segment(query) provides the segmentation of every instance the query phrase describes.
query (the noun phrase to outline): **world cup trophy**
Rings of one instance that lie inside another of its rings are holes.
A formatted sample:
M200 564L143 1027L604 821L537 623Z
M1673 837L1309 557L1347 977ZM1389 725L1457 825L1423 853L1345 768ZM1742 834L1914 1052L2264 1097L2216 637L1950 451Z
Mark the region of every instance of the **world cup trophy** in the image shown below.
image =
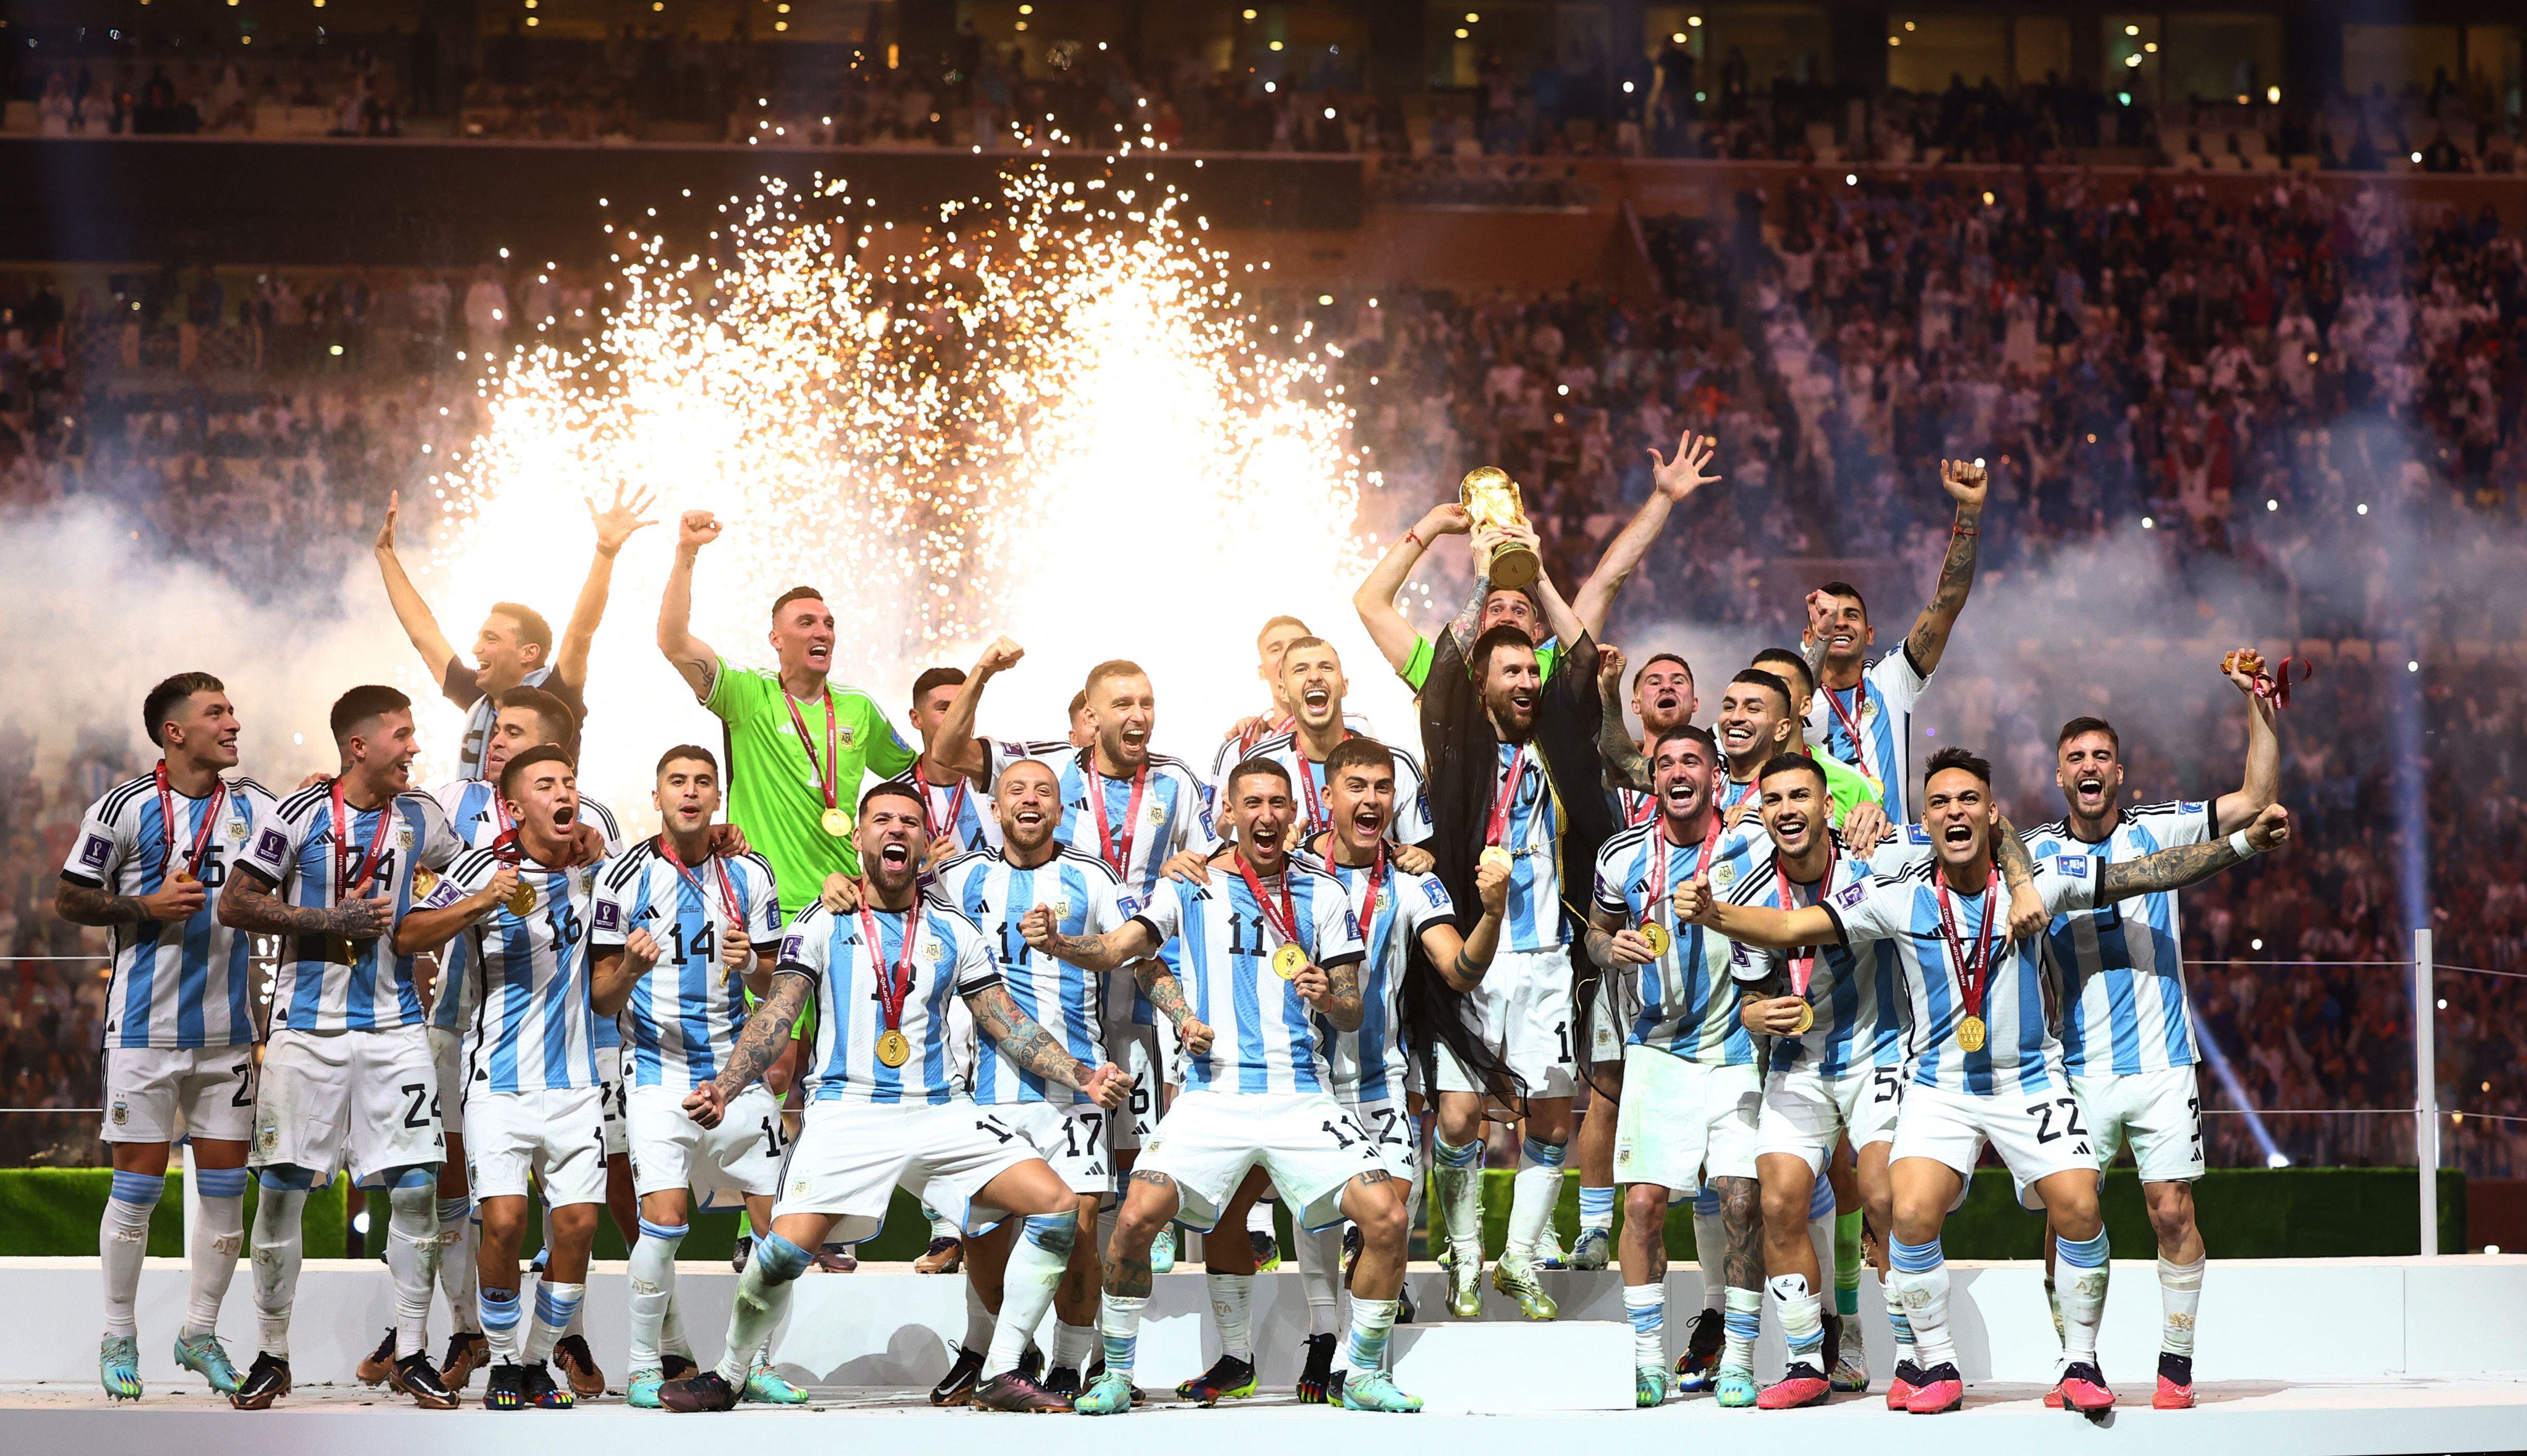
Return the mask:
M1497 466L1483 466L1466 474L1461 484L1461 502L1475 526L1528 526L1518 484ZM1540 573L1540 563L1534 550L1522 543L1508 542L1494 548L1485 574L1493 588L1517 590L1532 585Z

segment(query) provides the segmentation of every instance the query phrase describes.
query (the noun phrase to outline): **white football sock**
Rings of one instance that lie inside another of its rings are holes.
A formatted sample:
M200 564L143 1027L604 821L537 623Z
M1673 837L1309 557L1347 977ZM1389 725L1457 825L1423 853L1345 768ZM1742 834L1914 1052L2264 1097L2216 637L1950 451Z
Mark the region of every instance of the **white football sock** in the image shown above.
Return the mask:
M786 1313L797 1279L812 1262L813 1256L779 1235L767 1231L757 1235L753 1254L742 1277L734 1300L726 1344L716 1372L733 1386L745 1387L754 1364Z
M1108 1291L1102 1296L1101 1328L1106 1377L1119 1377L1128 1381L1134 1373L1138 1332L1147 1301L1146 1297L1119 1296Z
M215 1332L221 1308L243 1247L243 1190L249 1176L244 1169L197 1170L198 1197L197 1217L187 1247L190 1276L184 1334Z
M2206 1260L2198 1259L2188 1265L2178 1265L2162 1257L2156 1266L2162 1294L2162 1352L2192 1358L2193 1352L2197 1316Z
M1252 1362L1253 1357L1251 1310L1254 1275L1212 1273L1206 1275L1210 1297L1223 1355Z
M1483 1145L1478 1135L1471 1143L1460 1147L1438 1140L1436 1161L1430 1174L1432 1198L1445 1220L1449 1242L1460 1262L1480 1264L1482 1242L1481 1194Z
M675 1256L690 1224L660 1224L645 1218L640 1224L640 1237L631 1253L628 1270L629 1299L629 1367L632 1374L661 1369L665 1323L676 1283Z
M112 1174L112 1190L100 1220L99 1246L105 1290L105 1334L136 1338L134 1305L154 1211L166 1185L163 1175L117 1171Z
M1720 1369L1724 1372L1752 1373L1752 1348L1760 1332L1762 1290L1728 1286L1725 1292L1726 1309L1724 1319L1725 1340Z
M1506 1237L1505 1252L1532 1258L1538 1242L1555 1214L1565 1179L1562 1166L1567 1153L1567 1144L1546 1143L1530 1136L1522 1140L1520 1167L1513 1179L1513 1197Z
M987 1351L994 1339L996 1325L995 1317L986 1305L972 1276L969 1273L965 1280L964 1298L966 1315L965 1331L959 1349L979 1354Z
M1889 1252L1894 1289L1908 1316L1916 1350L1915 1361L1926 1371L1954 1362L1954 1345L1948 1326L1949 1275L1939 1241L1935 1237L1928 1243L1914 1246L1895 1239Z
M1354 1299L1353 1318L1345 1352L1349 1368L1356 1371L1377 1371L1387 1366L1392 1328L1399 1315L1400 1300Z
M1052 1368L1082 1372L1095 1346L1097 1331L1094 1325L1076 1326L1061 1322L1057 1317L1054 1354L1050 1363Z
M525 1360L529 1365L548 1362L554 1346L567 1330L584 1303L585 1283L557 1283L545 1278L539 1278L533 1324L526 1343Z
M452 1328L459 1333L482 1333L477 1295L479 1261L476 1240L477 1223L470 1198L441 1198L437 1202L442 1254L438 1267L438 1287L451 1312Z
M394 1292L396 1326L395 1352L397 1358L427 1351L428 1321L441 1248L438 1233L434 1180L391 1189L386 1253Z
M1005 1274L1002 1315L980 1373L985 1379L1015 1368L1053 1302L1057 1288L1066 1271L1076 1235L1076 1213L1027 1217L1014 1241Z
M1343 1239L1341 1224L1328 1229L1299 1232L1296 1236L1299 1247L1301 1279L1309 1307L1311 1336L1333 1334L1338 1328L1336 1312L1339 1300Z
M2110 1273L2108 1239L2102 1227L2093 1237L2083 1242L2057 1238L2057 1285L2064 1331L2065 1362L2095 1362L2096 1342Z
M1792 1366L1807 1364L1821 1376L1828 1374L1824 1361L1824 1332L1821 1301L1802 1274L1792 1274L1771 1277L1768 1285L1778 1306L1786 1345L1785 1363Z
M1665 1371L1667 1361L1664 1336L1665 1286L1663 1282L1624 1286L1624 1303L1633 1333L1636 1369Z
M296 1287L303 1259L303 1208L309 1194L300 1190L276 1189L268 1186L261 1188L251 1233L252 1259L259 1328L258 1349L285 1361L288 1357L288 1336Z
M1726 1287L1725 1271L1726 1231L1723 1216L1715 1209L1705 1214L1698 1199L1692 1221L1696 1246L1697 1264L1703 1277L1703 1308L1716 1312L1723 1308Z

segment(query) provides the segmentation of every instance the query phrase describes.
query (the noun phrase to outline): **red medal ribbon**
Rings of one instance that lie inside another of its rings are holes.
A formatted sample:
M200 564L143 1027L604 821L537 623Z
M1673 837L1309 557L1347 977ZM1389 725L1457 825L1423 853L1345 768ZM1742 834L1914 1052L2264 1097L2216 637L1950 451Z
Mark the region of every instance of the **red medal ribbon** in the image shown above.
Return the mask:
M1637 791L1625 791L1635 796L1635 801L1626 818L1626 827L1648 822L1657 815L1658 802L1656 793Z
M331 782L331 818L334 841L335 879L334 896L336 905L353 887L366 884L375 868L385 837L392 819L392 798L379 809L379 822L360 859L356 874L350 872L348 839L353 820L347 815L342 781L338 775Z
M1293 747L1299 761L1300 771L1297 776L1302 787L1307 810L1306 833L1310 835L1332 828L1315 781L1316 763L1309 759L1304 749L1294 740ZM1354 736L1346 726L1338 743L1347 741Z
M1866 755L1858 720L1865 712L1867 698L1867 682L1865 676L1854 686L1855 697L1853 706L1846 711L1834 689L1825 688L1827 702L1849 739L1853 750L1852 756L1844 761L1857 765L1865 765Z
M722 893L722 906L730 926L743 932L747 924L741 901L727 872L724 859L715 854L707 857L707 862L716 870ZM662 832L657 839L661 856L677 872L681 881L691 886L707 907L708 894L699 877L681 860L668 836Z
M2315 669L2313 660L2295 657L2283 657L2272 673L2258 671L2252 675L2252 690L2255 695L2271 702L2276 709L2289 708L2292 687L2312 679ZM2294 667L2304 669L2293 677Z
M1941 919L1941 932L1968 1015L1980 1017L1988 981L1998 884L1988 882L1982 896L1982 917L1976 931L1976 955L1969 957L1957 927L1943 867L1934 867L1934 878Z
M1095 765L1094 749L1082 750L1080 762L1087 771L1090 801L1100 836L1101 857L1119 878L1130 880L1127 868L1136 836L1140 809L1149 776L1146 761L1134 772L1119 842L1107 814L1105 787L1109 780Z
M1289 872L1286 863L1281 879L1281 904L1276 908L1269 899L1261 880L1247 860L1242 849L1234 856L1239 871L1268 923L1283 942L1296 945L1300 942L1295 930L1295 908L1291 893Z
M883 952L876 920L869 902L865 898L858 912L863 944L872 963L880 972L878 991L885 1031L899 1031L903 1007L911 984L914 954L918 937L919 901L905 911L905 927L899 961L890 973L883 965Z
M210 803L182 863L182 871L189 878L198 879L199 868L223 808L227 790L225 781L215 777ZM162 888L169 879L175 857L176 824L173 793L164 758L157 761L155 772L156 789L162 813L164 843L160 869Z
M960 774L956 780L946 816L946 831L953 835L957 831L968 797L969 782ZM936 839L941 836L941 826L931 818L930 796L932 788L922 770L920 759L916 758L912 771L915 784L920 793L925 816L925 826L931 838Z
M1244 730L1238 735L1239 747L1239 755L1241 759L1251 752L1255 744L1266 737L1292 730L1295 724L1295 716L1285 714L1266 727L1259 723Z
M1812 982L1817 948L1811 946L1796 948L1807 953L1804 957L1793 952L1789 957L1790 978L1793 995L1804 999ZM1777 851L1775 858L1779 908L1785 912L1795 910L1791 879ZM1828 856L1825 874L1818 882L1818 896L1821 900L1830 887L1835 858L1833 842L1829 834L1827 842Z
M1647 916L1655 920L1662 906L1671 899L1671 890L1667 876L1667 860L1670 844L1667 826L1663 816L1657 822L1653 837L1656 847L1651 893L1648 900ZM1694 873L1707 874L1711 866L1712 853L1721 835L1724 821L1716 806L1709 810L1710 824L1697 855Z
M797 702L783 690L784 702L800 741L802 750L819 779L826 808L831 809L840 806L834 769L838 756L836 710L833 691L829 682L824 692L827 713L825 760L819 765L808 736L807 729Z
M1382 880L1388 865L1382 839L1373 851L1373 858L1368 869L1368 875L1360 917L1363 936L1365 940L1374 934L1374 916L1380 893Z
M1516 805L1526 769L1526 754L1523 746L1520 746L1514 753L1510 765L1507 781L1498 794L1487 822L1485 841L1487 847L1502 847L1510 815Z

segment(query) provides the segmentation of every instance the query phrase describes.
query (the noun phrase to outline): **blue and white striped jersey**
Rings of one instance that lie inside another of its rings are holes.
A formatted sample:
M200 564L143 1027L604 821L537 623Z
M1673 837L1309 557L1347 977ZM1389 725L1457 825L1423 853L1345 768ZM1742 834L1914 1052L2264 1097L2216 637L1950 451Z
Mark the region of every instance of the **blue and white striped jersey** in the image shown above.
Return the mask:
M496 786L487 779L455 779L433 792L463 849L489 849L505 826L494 801ZM471 936L459 935L440 948L429 1024L460 1034L470 1021L478 989L473 971L473 945ZM582 795L581 816L601 830L609 858L623 852L619 821L603 804ZM620 1045L608 1022L599 1027L599 1047Z
M879 943L873 948L863 944L863 914L834 914L813 901L791 922L784 936L778 969L807 976L815 990L816 1040L803 1067L802 1087L808 1099L888 1105L944 1104L969 1093L963 1070L967 1048L960 1046L951 1011L962 999L1002 983L1003 977L974 922L936 899L923 897L910 911L870 909ZM910 1056L903 1066L892 1068L876 1058L876 1046L886 1028L879 987L902 959L907 929L913 937L910 977L898 1027L909 1043Z
M2007 930L2009 893L1994 872L1980 895L1949 895L1956 930L1969 955L1975 955L1978 929L1987 924L1992 964L1986 976L1981 1015L1986 1026L1986 1045L1970 1053L1957 1040L1967 1008L1945 939L1934 880L1935 860L1923 860L1896 874L1843 887L1822 902L1846 946L1858 951L1880 942L1893 944L1904 982L1911 1038L1910 1083L1967 1095L2058 1090L2063 1085L2059 1046L2047 1006L2039 942L2010 943ZM2035 885L2048 910L2057 915L2089 907L2098 880L2095 860L2074 854L2037 860Z
M1662 819L1619 831L1601 850L1596 862L1594 907L1633 927L1653 917L1670 932L1667 954L1645 965L1610 968L1608 975L1629 975L1637 981L1639 1010L1625 1035L1626 1044L1653 1047L1693 1063L1741 1066L1754 1061L1754 1043L1738 1018L1730 966L1735 944L1702 926L1676 923L1673 901L1676 888L1707 873L1715 895L1728 896L1755 862L1757 848L1769 843L1753 822L1723 831L1705 864L1702 845L1668 845L1664 879L1659 876L1656 836L1665 837Z
M1330 827L1324 804L1326 782L1323 763L1308 759L1290 731L1260 740L1246 756L1270 758L1291 774L1296 816L1310 837ZM1418 757L1400 747L1386 745L1396 757L1394 811L1386 836L1402 844L1417 845L1426 842L1433 834L1425 777ZM1224 776L1212 784L1213 803L1227 790Z
M720 960L724 939L737 934L758 953L778 952L783 924L774 872L758 854L717 857L680 872L652 837L607 862L600 871L591 915L591 957L621 950L634 931L646 930L658 948L659 960L634 984L621 1015L631 1053L631 1084L691 1090L717 1075L733 1048L747 1010L743 972L729 969ZM730 917L732 896L738 919Z
M1204 785L1206 794L1216 811L1217 794L1230 770L1268 739L1295 731L1295 718L1283 711L1270 722L1244 733L1232 732L1225 736L1214 752L1213 759ZM1374 737L1366 716L1346 711L1343 722L1356 734Z
M271 1027L322 1032L391 1029L424 1023L424 1011L414 977L414 958L393 953L390 933L373 940L343 942L323 935L286 938L276 969ZM347 887L336 885L336 848L331 808L332 780L297 791L281 802L271 819L257 825L238 862L276 888L285 905L326 910L339 904ZM369 893L389 895L396 922L416 904L415 874L444 870L458 855L459 845L435 800L409 791L380 809L361 811L346 806L346 873L354 877L373 843L378 849Z
M1499 744L1492 802L1497 806L1508 791L1513 767L1521 764L1515 803L1510 808L1500 844L1514 855L1500 948L1512 952L1547 951L1567 945L1559 871L1560 811L1539 751L1534 745Z
M1366 917L1361 913L1369 886L1370 866L1348 867L1308 858L1303 862L1337 878L1347 893L1354 923L1360 927L1366 956L1360 972L1365 1013L1362 1026L1355 1034L1330 1030L1330 1063L1335 1094L1346 1101L1401 1100L1405 1092L1409 1053L1403 1042L1400 1001L1411 945L1432 925L1460 925L1450 895L1436 876L1403 872L1389 862L1378 885L1376 904Z
M1114 927L1114 876L1096 857L1064 849L1045 864L1024 868L1009 864L1003 850L993 849L959 857L941 868L935 890L978 927L1015 1004L1048 1031L1071 1056L1093 1066L1103 1062L1099 977L1030 947L1019 930L1022 917L1038 906L1051 908L1058 934L1095 936ZM1019 1067L986 1038L978 1038L973 1077L975 1101L984 1104L1048 1103L1066 1106L1083 1100L1074 1089Z
M462 933L473 938L479 986L462 1044L470 1094L590 1089L598 1086L594 1057L597 1018L590 997L589 931L597 866L582 865L557 870L524 858L517 865L520 883L533 895L534 905L522 915L499 904ZM490 849L475 849L460 854L427 903L441 908L483 890L500 866Z
M1180 954L1178 973L1193 1014L1215 1032L1210 1053L1180 1055L1186 1088L1248 1094L1333 1091L1328 1057L1333 1030L1271 967L1271 957L1282 941L1235 864L1213 867L1208 884L1191 885L1163 879L1148 902L1133 910L1118 902L1123 918L1138 918L1149 926L1162 946L1174 941ZM1285 873L1298 941L1314 964L1330 969L1365 959L1348 893L1332 876L1293 858ZM1282 885L1269 879L1262 881L1278 916Z
M1874 1066L1900 1067L1906 1055L1903 988L1894 944L1882 940L1856 949L1839 944L1809 949L1815 959L1806 997L1815 1010L1815 1024L1802 1036L1774 1038L1768 1066L1815 1071L1833 1078ZM1836 835L1833 862L1821 883L1805 884L1785 876L1778 850L1760 855L1723 898L1739 905L1782 910L1781 887L1787 882L1790 908L1803 908L1910 862L1903 835L1887 841L1879 859L1854 857ZM1747 984L1778 977L1779 994L1791 994L1788 954L1742 946L1733 973Z
M2061 990L2061 1043L2064 1066L2072 1075L2135 1074L2194 1066L2199 1061L2188 1015L2177 893L2169 890L2055 917L2047 931L2045 953ZM2105 862L2128 862L2168 848L2202 843L2219 837L2215 803L2171 801L2126 809L2103 844L2090 844L2073 836L2065 819L2021 834L2038 863L2048 858L2087 855Z
M277 802L258 782L239 776L210 796L194 800L169 790L176 822L172 842L153 771L118 785L88 807L61 875L65 881L118 896L146 896L164 890L168 873L181 871L198 839L204 848L194 873L206 892L204 906L181 923L148 921L113 926L113 966L105 1004L104 1047L204 1048L249 1045L256 1039L251 1001L250 935L220 924L215 910L232 858L244 850L255 827L274 816Z
M1907 647L1900 645L1864 671L1861 685L1847 691L1819 687L1805 724L1805 740L1879 782L1887 818L1900 824L1919 816L1919 788L1910 779L1910 743L1913 710L1931 676L1915 667ZM1855 722L1860 736L1856 744L1845 716Z
M1092 749L1075 750L1056 763L1064 814L1055 836L1063 847L1102 859L1114 869L1122 892L1143 903L1152 897L1167 858L1184 850L1212 851L1218 847L1206 792L1188 763L1165 755L1150 754L1137 819L1131 821L1132 780L1108 778L1094 769ZM1105 988L1108 1019L1153 1025L1155 1013L1132 976L1112 976ZM1090 798L1092 781L1104 800L1108 835L1102 835ZM1111 858L1103 851L1109 834L1114 848Z

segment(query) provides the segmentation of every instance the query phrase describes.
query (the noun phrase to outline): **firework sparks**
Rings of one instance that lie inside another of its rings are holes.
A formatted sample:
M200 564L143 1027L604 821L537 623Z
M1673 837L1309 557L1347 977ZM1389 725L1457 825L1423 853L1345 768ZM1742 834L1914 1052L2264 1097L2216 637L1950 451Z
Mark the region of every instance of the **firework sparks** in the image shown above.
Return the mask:
M455 612L520 598L560 619L588 538L583 497L606 500L618 485L656 491L662 527L636 538L618 565L613 607L591 659L588 783L637 813L657 749L710 727L650 643L649 614L667 571L675 511L707 508L728 526L697 567L694 630L736 663L765 663L768 603L792 584L820 586L839 619L836 679L866 685L891 706L925 665L966 662L979 643L1006 632L1031 650L986 713L994 731L1059 737L1064 706L1090 662L1120 655L1145 661L1160 693L1160 738L1191 755L1263 702L1247 653L1264 616L1294 611L1344 647L1358 692L1396 733L1410 733L1408 711L1357 626L1348 599L1367 561L1356 522L1365 478L1350 445L1351 411L1325 378L1323 342L1264 331L1232 280L1237 267L1179 225L1172 197L1116 181L1059 182L1039 171L1011 177L999 199L948 207L930 228L891 232L858 216L840 186L791 191L774 182L712 234L717 258L672 255L668 238L623 232L614 305L595 345L581 355L539 345L493 367L483 385L489 429L441 480L444 516L425 565L433 595Z

